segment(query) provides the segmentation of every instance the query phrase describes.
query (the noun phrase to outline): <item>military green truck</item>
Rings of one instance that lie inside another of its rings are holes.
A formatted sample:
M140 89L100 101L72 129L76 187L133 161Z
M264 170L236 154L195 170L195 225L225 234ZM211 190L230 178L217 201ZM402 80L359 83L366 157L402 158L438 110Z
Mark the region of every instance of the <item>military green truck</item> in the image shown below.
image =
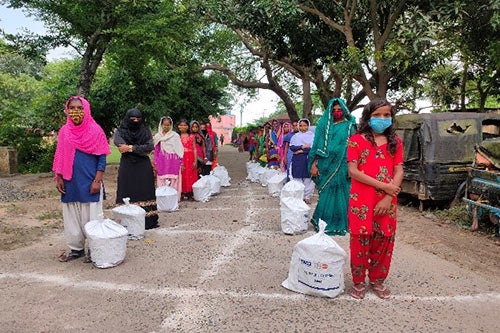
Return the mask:
M474 164L476 151L475 147L483 142L485 138L500 137L500 115L491 113L455 112L415 114L400 115L396 116L395 129L402 140L404 147L404 177L402 185L402 192L419 200L419 209L423 210L426 203L432 202L446 205L461 202L465 194L469 170Z

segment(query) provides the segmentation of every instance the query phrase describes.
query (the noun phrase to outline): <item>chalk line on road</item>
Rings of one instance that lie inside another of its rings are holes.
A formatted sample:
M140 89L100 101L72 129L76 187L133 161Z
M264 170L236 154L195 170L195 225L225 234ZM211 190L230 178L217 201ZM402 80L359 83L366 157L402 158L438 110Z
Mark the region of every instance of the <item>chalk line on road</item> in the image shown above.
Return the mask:
M253 219L254 197L252 188L249 188L246 203L246 207L245 218L243 222L244 227L234 233L229 242L222 245L222 250L206 267L200 274L199 283L202 284L207 280L211 279L219 273L220 268L225 266L229 262L234 259L233 256L234 251L247 242L254 228L251 223ZM196 322L198 317L202 316L203 307L197 299L192 297L188 298L183 298L186 302L181 302L182 306L178 307L174 313L163 320L161 324L162 329L175 329L182 323L186 324L185 319L188 315L191 320L187 325Z
M219 297L220 296L236 298L257 298L274 300L293 301L302 301L316 297L290 292L290 293L283 289L284 293L235 292L226 290L202 290L194 288L148 288L134 284L125 284L99 281L83 280L76 280L60 275L51 275L39 273L18 273L0 272L0 280L22 280L43 283L48 283L57 286L65 286L89 290L89 289L110 291L117 292L130 292L147 294L151 296L163 297L168 296L175 298L187 298L207 296ZM407 301L432 302L491 302L500 303L500 293L477 293L479 294L467 295L429 296L420 296L404 294L394 295L390 300ZM367 294L364 300L356 300L346 293L334 298L340 300L346 300L358 302L369 301L378 301L386 303L389 300L382 300L374 295ZM323 298L327 301L332 300L328 298Z

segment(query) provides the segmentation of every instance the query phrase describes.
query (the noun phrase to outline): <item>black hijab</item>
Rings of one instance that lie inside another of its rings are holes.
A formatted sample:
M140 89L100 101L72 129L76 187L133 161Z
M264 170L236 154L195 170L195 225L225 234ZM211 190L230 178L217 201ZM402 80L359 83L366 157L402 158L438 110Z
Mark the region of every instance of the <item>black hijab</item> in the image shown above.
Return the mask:
M143 121L141 112L137 108L133 108L128 110L120 125L119 130L121 136L127 144L133 145L137 145L146 144L151 140L151 133L149 129L145 126ZM140 118L138 122L134 122L129 118L134 117Z

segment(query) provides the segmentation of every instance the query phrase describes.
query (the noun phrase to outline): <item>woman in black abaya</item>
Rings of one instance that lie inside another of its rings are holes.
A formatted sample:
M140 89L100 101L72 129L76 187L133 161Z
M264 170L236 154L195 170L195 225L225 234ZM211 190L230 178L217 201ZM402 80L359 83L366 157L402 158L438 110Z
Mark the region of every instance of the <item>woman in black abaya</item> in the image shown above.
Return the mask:
M114 136L114 143L118 148L121 154L120 164L118 172L116 204L123 204L123 198L130 197L130 203L138 205L146 211L145 228L150 229L158 227L158 213L156 203L154 175L149 155L154 148L153 139L151 132L145 125L143 121L141 112L136 107L128 110Z

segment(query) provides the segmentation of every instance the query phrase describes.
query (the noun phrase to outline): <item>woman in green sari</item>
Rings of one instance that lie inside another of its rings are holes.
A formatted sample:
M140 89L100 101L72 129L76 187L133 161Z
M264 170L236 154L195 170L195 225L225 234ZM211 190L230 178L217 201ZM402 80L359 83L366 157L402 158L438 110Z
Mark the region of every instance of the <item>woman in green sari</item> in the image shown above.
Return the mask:
M319 199L311 221L316 232L319 230L319 219L324 220L327 224L325 231L328 235L345 235L347 230L347 218L350 183L346 154L348 138L355 132L356 128L355 118L349 112L344 100L340 98L332 98L329 102L326 109L317 124L313 144L309 154L309 168L311 176L318 189Z

